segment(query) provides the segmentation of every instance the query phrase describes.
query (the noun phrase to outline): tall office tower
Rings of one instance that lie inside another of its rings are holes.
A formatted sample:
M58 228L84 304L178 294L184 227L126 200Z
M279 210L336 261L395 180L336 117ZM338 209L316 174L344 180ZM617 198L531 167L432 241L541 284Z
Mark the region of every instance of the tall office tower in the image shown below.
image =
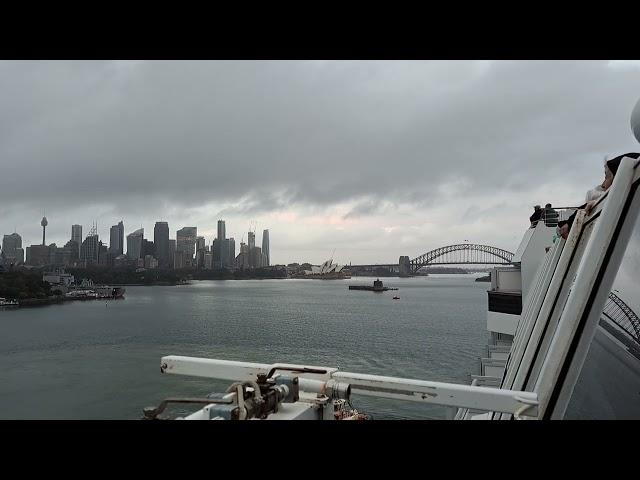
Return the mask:
M228 264L228 245L226 241L226 232L225 221L221 220L218 220L217 227L217 236L214 242L214 254L213 261L215 269L225 268Z
M84 265L93 265L98 264L100 250L100 246L99 242L98 235L93 228L90 233L82 243L80 249L80 260L86 264Z
M175 260L176 244L176 240L174 239L169 239L169 257L168 261L169 267L171 269L175 268Z
M236 250L235 245L235 240L232 236L232 238L227 239L226 244L227 242L228 257L227 266L234 267L236 254L235 255Z
M48 222L45 216L44 215L41 221L41 225L43 229L42 244L42 246L45 246L45 235L46 227L48 224Z
M119 255L122 255L124 251L124 226L122 220L116 225L112 226L110 229L110 235L109 252L114 258Z
M267 229L263 230L262 243L262 253L264 256L264 265L262 266L268 266L270 265L269 242L269 231L270 230Z
M205 237L199 236L196 239L196 252L200 251L201 250L205 250L206 248Z
M71 240L72 241L76 243L77 247L76 251L78 255L72 260L77 260L79 259L80 247L82 243L82 226L80 225L74 224L76 225L72 225Z
M110 227L110 234L109 251L117 254L119 247L119 229L117 225L115 225Z
M183 252L184 263L184 267L193 266L193 257L195 253L195 247L197 235L197 227L184 227L176 232L176 250L182 252Z
M214 239L211 246L212 255L213 269L218 269L222 268L222 266L220 256L221 249L220 244L221 246L222 241L217 239Z
M225 225L225 221L221 220L218 220L217 227L217 239L222 240L226 238Z
M248 246L249 250L255 248L255 233L253 232L248 232Z
M259 247L255 247L249 250L249 264L250 268L260 268L263 266L262 263L262 255L261 248Z
M72 225L72 229L71 240L77 243L78 247L79 248L82 242L82 227L83 226L75 224L77 225Z
M155 256L158 261L159 268L173 268L173 261L170 260L169 231L168 222L155 222L154 232Z
M204 269L209 270L213 269L213 257L212 253L205 253L204 258Z
M117 226L118 226L119 234L119 248L118 255L122 255L124 252L124 226L122 221L120 221Z
M174 268L176 269L180 269L185 267L186 266L185 259L185 252L178 250L177 249L174 253Z
M247 245L243 242L241 242L240 247L240 252L235 260L235 268L243 270L249 268L249 249Z
M3 237L2 251L5 258L5 263L18 265L24 263L24 251L22 247L22 239L20 235L16 233L12 233Z
M155 258L156 256L156 250L154 242L152 242L148 240L143 238L142 243L140 258L144 259L147 256L151 256Z
M108 247L100 241L98 243L98 264L104 266L112 266L113 262L113 255L109 255Z
M64 247L65 253L64 262L63 262L65 266L72 265L75 261L79 259L79 253L80 245L73 240L69 240Z
M134 260L141 258L142 248L142 242L144 235L144 230L145 229L141 228L128 235L127 236L127 257Z

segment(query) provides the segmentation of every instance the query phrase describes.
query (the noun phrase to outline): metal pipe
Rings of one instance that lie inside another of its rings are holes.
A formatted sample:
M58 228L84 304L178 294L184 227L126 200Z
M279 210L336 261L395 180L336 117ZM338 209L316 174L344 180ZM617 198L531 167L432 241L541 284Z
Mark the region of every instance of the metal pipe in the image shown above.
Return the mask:
M143 409L145 419L154 419L165 410L169 403L194 404L202 404L206 405L213 404L232 404L234 400L227 400L219 399L184 397L186 398L167 398L160 403L158 407L147 407Z
M523 405L523 400L533 403L537 401L537 394L530 392L525 392L506 390L487 387L438 382L425 381L345 372L335 372L332 377L349 383L353 394L420 402L441 405L461 407L480 410L513 413ZM532 406L532 416L537 415L537 406Z

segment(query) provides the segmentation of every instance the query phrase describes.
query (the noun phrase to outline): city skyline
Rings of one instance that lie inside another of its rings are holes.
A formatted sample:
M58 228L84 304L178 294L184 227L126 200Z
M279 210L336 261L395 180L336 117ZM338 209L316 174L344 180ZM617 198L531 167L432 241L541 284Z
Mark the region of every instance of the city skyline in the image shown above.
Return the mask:
M246 252L242 252L242 248L245 244L241 241L241 254L256 250L256 255L236 258L236 246L234 237L226 238L226 222L218 219L216 236L209 243L204 236L199 236L197 227L183 227L175 231L175 239L169 239L170 228L167 221L156 221L153 232L153 241L145 237L145 229L141 227L127 233L122 220L109 228L109 243L100 237L96 222L92 223L91 228L86 237L82 238L83 225L73 224L71 228L71 236L64 245L49 241L45 243L44 229L49 223L43 216L40 224L43 229L43 243L24 246L24 238L17 232L3 235L3 239L0 245L0 260L8 262L7 255L21 263L34 266L50 264L66 265L70 262L78 260L88 265L112 266L123 262L118 258L140 259L146 268L174 268L193 267L211 269L233 269L237 267L236 263L240 261L241 268L256 268L270 265L269 230L265 229L262 235L262 248L255 249L255 232L250 231L246 233L248 238L253 237L253 243ZM179 267L174 264L177 252L179 259ZM55 249L49 250L53 246L57 247L57 254ZM205 256L211 256L205 263Z
M43 210L47 215L46 241L62 245L70 238L70 225L97 222L100 239L109 239L109 227L123 218L127 233L141 227L151 233L157 220L169 222L171 233L184 226L195 226L208 242L217 235L217 218L227 220L227 235L239 244L246 231L269 229L275 235L271 263L285 264L303 259L320 264L335 250L335 261L360 263L395 262L401 254L414 257L431 249L468 240L514 251L535 205L576 206L584 202L585 193L603 180L602 158L638 149L628 126L640 81L640 61L359 61L15 62L1 62L0 84L8 105L0 113L0 139L0 234L21 233L24 246L41 244Z

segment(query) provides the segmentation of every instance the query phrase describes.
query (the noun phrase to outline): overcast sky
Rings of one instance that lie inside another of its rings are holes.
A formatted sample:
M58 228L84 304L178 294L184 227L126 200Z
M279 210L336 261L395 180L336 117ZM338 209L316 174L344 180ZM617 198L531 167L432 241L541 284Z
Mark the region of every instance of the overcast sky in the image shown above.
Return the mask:
M109 243L108 228L123 219L126 234L144 226L146 238L152 239L155 220L169 221L171 239L182 226L196 226L209 244L215 235L217 219L225 219L227 236L235 236L237 246L251 225L256 225L258 245L264 228L270 229L272 263L321 262L332 255L340 263L396 263L400 254L413 257L438 247L467 240L515 251L524 232L534 204L575 205L583 203L585 192L603 180L603 158L640 149L629 128L630 112L640 96L640 62L595 61L290 61L0 62L0 234L21 233L24 247L41 241L40 221L44 210L48 219L47 242L62 245L70 238L71 224L82 223L84 237L95 220L102 240Z

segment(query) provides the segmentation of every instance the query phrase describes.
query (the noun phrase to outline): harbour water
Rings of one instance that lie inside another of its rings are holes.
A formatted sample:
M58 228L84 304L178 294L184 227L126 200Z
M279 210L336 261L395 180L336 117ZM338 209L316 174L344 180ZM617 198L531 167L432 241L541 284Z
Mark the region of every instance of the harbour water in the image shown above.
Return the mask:
M356 277L349 280L291 280L198 281L182 286L127 287L125 300L78 302L0 312L0 419L140 419L143 407L155 405L168 396L201 396L216 391L221 392L231 383L160 374L160 357L170 354L267 363L280 362L335 366L347 371L469 384L469 373L476 373L488 336L486 328L487 283L473 281L478 275L436 275L406 279L383 278L385 286L399 287L398 291L383 292L349 291L347 285L372 284L374 278ZM448 412L441 407L353 396L353 406L372 415L374 419L422 419L445 418ZM179 408L168 413L183 413Z

